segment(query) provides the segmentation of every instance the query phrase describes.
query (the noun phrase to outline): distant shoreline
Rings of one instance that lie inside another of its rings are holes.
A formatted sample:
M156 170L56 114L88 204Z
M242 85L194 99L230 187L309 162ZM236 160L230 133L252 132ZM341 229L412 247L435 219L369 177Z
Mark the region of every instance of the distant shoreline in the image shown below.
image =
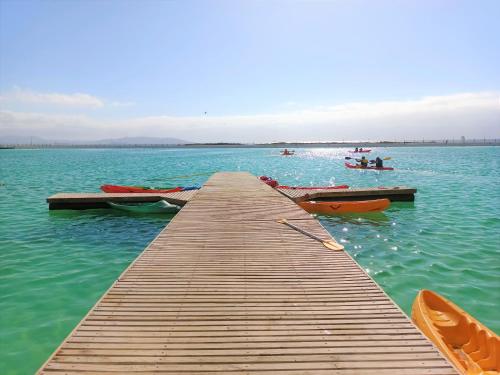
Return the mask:
M394 142L321 142L313 143L291 142L283 142L256 144L232 143L227 143L223 142L217 143L201 143L179 144L115 144L19 144L0 144L0 149L62 149L66 148L71 149L76 149L81 148L88 149L93 148L97 149L122 148L222 148L323 148L328 147L343 148L364 147L362 148L385 147L452 147L475 146L500 146L500 139L489 140L462 141L428 141L418 142L414 141Z

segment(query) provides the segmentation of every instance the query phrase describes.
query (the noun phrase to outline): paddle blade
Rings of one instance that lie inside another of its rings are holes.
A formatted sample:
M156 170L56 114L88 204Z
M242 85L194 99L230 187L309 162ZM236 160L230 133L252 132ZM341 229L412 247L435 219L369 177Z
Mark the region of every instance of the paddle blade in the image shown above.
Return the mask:
M389 157L386 157L382 160L390 160L393 158Z
M337 251L341 251L344 250L344 246L332 240L327 240L322 242L325 247L331 250Z
M278 219L277 222L283 224L287 224L287 220L285 219Z
M353 158L351 157L346 156L345 159L346 160L350 160Z

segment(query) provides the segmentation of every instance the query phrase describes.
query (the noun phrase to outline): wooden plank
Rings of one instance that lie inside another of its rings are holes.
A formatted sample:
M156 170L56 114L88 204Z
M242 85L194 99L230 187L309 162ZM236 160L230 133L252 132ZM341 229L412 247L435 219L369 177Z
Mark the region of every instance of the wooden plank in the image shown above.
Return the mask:
M41 368L39 374L165 373L174 374L286 374L454 374L454 369L422 335L401 311L346 252L331 252L320 243L276 222L280 218L292 220L300 227L324 239L331 239L327 231L313 218L288 199L247 173L219 173L212 176L201 190L190 198L182 210L120 277Z

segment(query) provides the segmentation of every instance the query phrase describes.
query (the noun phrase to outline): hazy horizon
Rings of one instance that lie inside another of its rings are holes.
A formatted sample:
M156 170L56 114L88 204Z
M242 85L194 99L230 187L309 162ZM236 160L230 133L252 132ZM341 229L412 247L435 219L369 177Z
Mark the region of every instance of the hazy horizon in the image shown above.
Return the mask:
M195 142L225 142L258 143L289 141L407 140L420 139L500 138L500 45L497 40L500 30L500 1L442 1L400 2L383 0L372 2L354 0L318 3L273 1L263 3L218 1L200 2L127 1L101 2L0 1L0 136L39 137L64 141L93 141L102 139L132 137L169 137Z

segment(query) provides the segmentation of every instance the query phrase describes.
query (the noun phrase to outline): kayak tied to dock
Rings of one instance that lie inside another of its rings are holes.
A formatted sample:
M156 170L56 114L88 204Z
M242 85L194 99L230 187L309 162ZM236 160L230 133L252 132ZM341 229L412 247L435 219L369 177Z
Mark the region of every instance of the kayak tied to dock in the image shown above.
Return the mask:
M358 213L379 212L384 210L390 206L390 199L379 199L360 201L338 201L334 202L316 201L307 201L299 202L300 207L309 213L317 214L330 215L348 213Z
M192 186L184 187L180 186L176 187L157 187L133 186L129 186L111 185L107 184L100 187L103 192L108 193L171 193L192 190L196 190L200 188L197 186Z
M175 213L179 211L181 207L176 205L170 204L164 200L160 200L160 201L152 203L146 203L126 204L110 202L107 202L112 208L124 211L138 213Z

